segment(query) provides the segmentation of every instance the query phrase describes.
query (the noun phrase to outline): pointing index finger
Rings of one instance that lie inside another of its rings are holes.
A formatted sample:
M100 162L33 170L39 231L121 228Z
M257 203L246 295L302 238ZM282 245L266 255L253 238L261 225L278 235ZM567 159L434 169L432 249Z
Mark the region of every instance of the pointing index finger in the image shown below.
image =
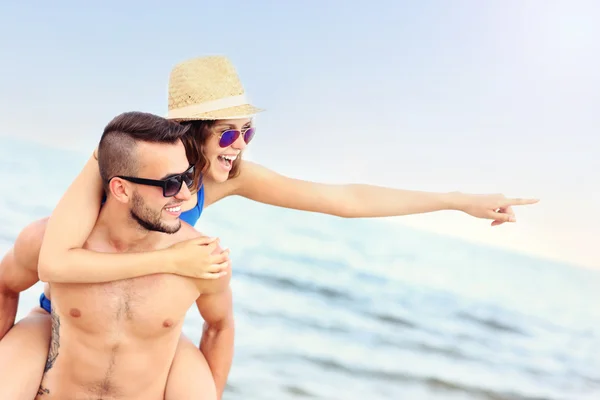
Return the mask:
M530 205L539 202L539 199L535 199L515 198L509 198L504 201L505 205L505 206L522 205Z

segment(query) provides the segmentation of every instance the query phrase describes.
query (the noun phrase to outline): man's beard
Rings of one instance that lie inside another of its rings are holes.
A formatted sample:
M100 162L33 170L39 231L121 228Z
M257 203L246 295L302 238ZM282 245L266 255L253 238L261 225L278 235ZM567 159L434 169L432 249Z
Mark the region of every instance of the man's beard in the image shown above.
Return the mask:
M171 234L178 232L181 227L181 221L177 220L177 225L173 226L169 226L161 221L161 211L156 212L147 207L142 197L138 193L134 193L132 200L132 207L130 210L131 217L145 230Z

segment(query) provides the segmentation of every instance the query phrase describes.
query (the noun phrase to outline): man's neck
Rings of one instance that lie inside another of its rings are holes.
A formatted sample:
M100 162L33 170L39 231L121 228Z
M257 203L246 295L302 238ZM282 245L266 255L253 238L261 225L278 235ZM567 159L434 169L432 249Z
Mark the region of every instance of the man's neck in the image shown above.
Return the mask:
M153 247L160 239L160 232L149 231L141 227L131 216L129 209L115 202L111 199L107 199L100 212L95 228L96 234L102 236L104 240L108 241L118 252L124 252L136 250L147 250Z

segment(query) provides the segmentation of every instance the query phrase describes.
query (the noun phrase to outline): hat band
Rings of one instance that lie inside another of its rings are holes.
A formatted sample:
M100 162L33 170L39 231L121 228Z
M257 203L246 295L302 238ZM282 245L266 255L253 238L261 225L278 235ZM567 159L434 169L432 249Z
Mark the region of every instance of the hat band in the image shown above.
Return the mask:
M169 109L167 118L181 118L219 110L248 104L246 97L243 93L242 95L228 97L211 101L191 105L175 109Z

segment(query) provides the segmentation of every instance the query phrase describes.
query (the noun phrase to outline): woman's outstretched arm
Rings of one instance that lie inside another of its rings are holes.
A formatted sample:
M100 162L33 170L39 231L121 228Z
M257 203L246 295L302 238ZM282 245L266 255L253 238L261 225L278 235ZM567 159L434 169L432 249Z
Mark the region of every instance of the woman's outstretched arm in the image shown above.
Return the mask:
M97 160L94 154L87 162L82 170L60 200L48 221L39 256L38 273L40 280L47 282L76 283L88 283L105 282L130 278L157 273L172 273L206 279L222 277L220 263L226 262L227 254L211 255L216 245L213 239L204 237L180 243L167 249L148 252L130 253L101 253L82 249L98 218L103 191Z
M346 218L361 218L399 216L426 213L447 210L461 211L478 218L491 219L493 226L516 221L512 206L534 204L538 199L507 198L501 194L485 195L476 195L457 192L449 193L438 193L396 189L364 184L345 184L341 185L323 184L285 177L255 163L242 161L240 175L233 179L229 186L231 192L221 195L237 194L264 203L282 207L328 214Z

